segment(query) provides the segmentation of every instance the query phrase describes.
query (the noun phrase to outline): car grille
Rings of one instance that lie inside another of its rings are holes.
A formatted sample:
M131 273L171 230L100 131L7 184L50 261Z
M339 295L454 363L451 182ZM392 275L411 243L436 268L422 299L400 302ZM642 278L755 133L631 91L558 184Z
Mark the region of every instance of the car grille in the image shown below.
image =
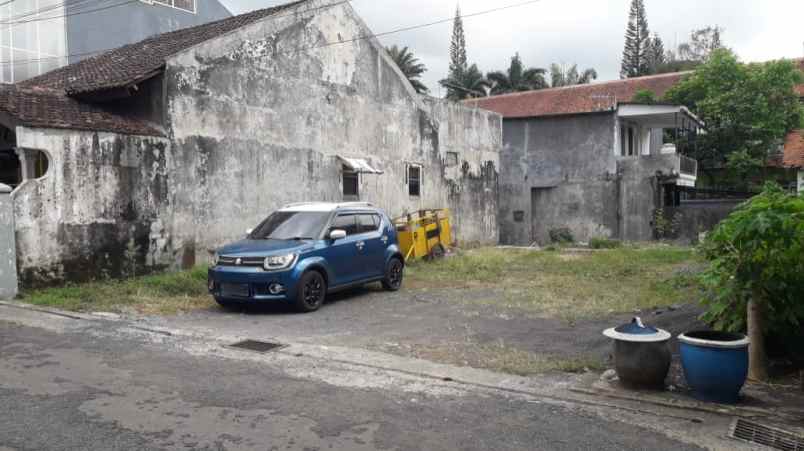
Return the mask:
M246 298L250 296L249 284L239 284L221 283L221 295L225 296L242 297Z
M240 258L236 257L232 257L220 256L218 259L218 266L235 266L258 267L262 267L265 259L260 257L244 257ZM238 265L238 260L241 262Z

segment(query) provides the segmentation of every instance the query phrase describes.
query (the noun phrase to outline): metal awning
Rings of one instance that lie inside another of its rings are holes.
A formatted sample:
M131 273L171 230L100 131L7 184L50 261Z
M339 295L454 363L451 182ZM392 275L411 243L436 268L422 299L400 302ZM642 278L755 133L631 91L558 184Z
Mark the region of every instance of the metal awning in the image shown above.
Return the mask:
M384 172L371 166L365 159L351 158L346 157L338 155L337 158L342 161L345 166L354 171L359 173L374 174L383 174Z

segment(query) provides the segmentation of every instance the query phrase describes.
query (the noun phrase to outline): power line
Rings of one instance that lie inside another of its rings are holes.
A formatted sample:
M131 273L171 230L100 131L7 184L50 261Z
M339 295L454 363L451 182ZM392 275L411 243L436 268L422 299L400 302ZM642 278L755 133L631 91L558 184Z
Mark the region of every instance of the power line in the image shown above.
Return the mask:
M58 16L52 16L41 18L37 18L26 20L13 22L5 25L10 25L4 31L13 27L17 25L22 24L56 19L63 18L85 14L95 12L106 10L132 3L140 1L141 0L127 0L127 1L103 7L75 12L65 14Z
M60 17L56 16L35 19L21 20L63 8L83 6L93 2L99 2L103 0L79 0L72 3L65 1L58 3L36 10L21 13L15 16L7 18L8 20L0 22L0 24L7 25L13 25L36 20L46 20Z
M120 47L99 50L60 56L53 56L23 60L7 61L0 61L0 66L3 65L29 64L56 59L76 57L92 55L101 53L113 50ZM288 17L305 13L319 11L348 3L352 0L342 0L337 2L301 11L296 11L292 13L268 16L268 20L276 20L284 17ZM131 3L133 1L141 1L139 0L132 0L121 4ZM92 11L83 11L87 13ZM175 31L182 31L180 29Z
M386 36L403 32L425 28L453 21L454 17L446 19L442 19L422 24L399 28L379 33L359 36L354 38L321 44L304 48L300 48L285 52L280 52L280 54L290 54L323 48ZM541 2L543 0L531 0L501 7L494 8L473 13L461 15L461 18L470 18L489 14L501 11L530 5ZM106 49L80 54L74 54L63 56L58 56L16 61L0 61L0 65L27 63L35 63L40 61L79 56L84 56L89 54L105 52L113 49ZM282 16L271 16L271 19L275 19L304 13L335 6L349 2L349 0L345 0L339 2L321 7Z

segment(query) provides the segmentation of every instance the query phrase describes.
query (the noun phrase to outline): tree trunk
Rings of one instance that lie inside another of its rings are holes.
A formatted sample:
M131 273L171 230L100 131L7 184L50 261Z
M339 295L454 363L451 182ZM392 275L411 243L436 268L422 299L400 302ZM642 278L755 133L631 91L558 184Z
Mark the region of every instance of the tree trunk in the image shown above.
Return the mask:
M763 382L768 381L767 361L763 331L763 308L761 294L754 290L752 301L748 302L747 315L748 335L750 340L749 353L749 372L748 376L749 380Z

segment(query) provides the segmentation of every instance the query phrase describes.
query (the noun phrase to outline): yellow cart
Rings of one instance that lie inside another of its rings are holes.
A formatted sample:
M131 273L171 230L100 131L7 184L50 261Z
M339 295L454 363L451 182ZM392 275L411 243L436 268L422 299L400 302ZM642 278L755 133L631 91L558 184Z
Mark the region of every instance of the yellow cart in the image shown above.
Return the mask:
M450 213L448 209L439 209L435 210L421 210L415 213L402 216L394 219L394 224L397 230L400 248L407 261L418 258L435 258L443 256L452 242L450 219Z

